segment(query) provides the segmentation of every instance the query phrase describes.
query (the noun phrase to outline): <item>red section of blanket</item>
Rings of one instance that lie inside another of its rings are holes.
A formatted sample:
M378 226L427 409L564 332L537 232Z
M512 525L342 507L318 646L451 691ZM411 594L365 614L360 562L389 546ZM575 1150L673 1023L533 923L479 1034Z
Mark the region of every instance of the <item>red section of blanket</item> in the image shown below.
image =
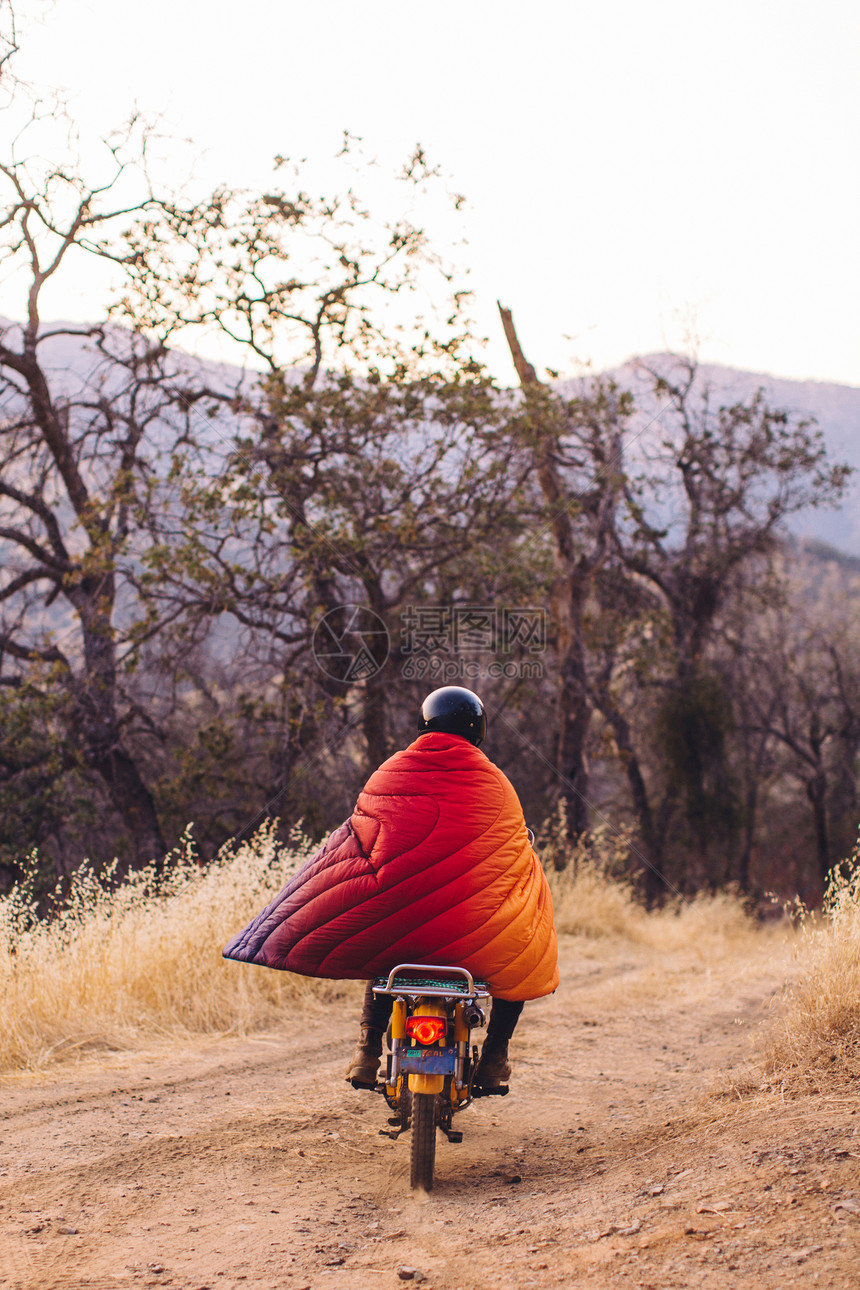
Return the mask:
M489 982L494 996L529 1000L551 992L558 984L557 951L550 895L542 868L530 845L519 800L506 776L479 750L460 737L434 732L421 735L410 747L394 755L371 776L349 821L340 826L267 908L224 949L225 957L313 976L368 979L404 961L461 965Z

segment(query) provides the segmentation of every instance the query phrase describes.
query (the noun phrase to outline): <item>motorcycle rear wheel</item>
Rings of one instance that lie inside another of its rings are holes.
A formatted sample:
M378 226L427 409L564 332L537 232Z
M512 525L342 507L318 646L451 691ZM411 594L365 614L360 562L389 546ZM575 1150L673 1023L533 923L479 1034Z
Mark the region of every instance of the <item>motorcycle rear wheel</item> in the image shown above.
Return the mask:
M400 1080L399 1108L401 1120L401 1127L404 1131L409 1128L412 1102L412 1095L408 1087L408 1077L402 1076Z
M413 1093L411 1113L412 1132L411 1147L411 1188L429 1191L433 1188L436 1148L436 1128L437 1094Z

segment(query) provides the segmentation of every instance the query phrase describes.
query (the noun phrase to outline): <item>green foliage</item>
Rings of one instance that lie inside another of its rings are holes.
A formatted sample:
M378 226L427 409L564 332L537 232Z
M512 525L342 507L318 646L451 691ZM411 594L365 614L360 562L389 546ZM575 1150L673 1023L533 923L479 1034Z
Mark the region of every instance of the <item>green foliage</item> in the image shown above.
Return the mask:
M53 688L50 677L33 668L30 677L17 686L0 689L0 873L6 874L6 885L21 874L20 857L31 854L34 871L38 871L38 897L43 898L57 879L51 855L61 829L72 833L93 820L86 803L72 788L73 776L62 792L57 787L74 767L74 757L64 745L62 733L67 710L67 695Z
M658 708L655 725L655 741L670 780L682 796L687 821L698 844L706 851L713 842L724 852L740 824L734 785L729 772L729 741L735 725L731 700L721 679L712 673L698 671L683 678L668 690Z

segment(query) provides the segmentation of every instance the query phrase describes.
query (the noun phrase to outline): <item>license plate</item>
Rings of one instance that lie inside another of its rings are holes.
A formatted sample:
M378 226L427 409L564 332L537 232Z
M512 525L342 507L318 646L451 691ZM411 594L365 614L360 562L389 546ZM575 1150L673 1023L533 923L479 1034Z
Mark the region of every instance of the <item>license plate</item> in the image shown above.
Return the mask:
M429 1047L427 1048L412 1048L401 1052L399 1066L400 1073L407 1074L446 1074L453 1073L455 1068L455 1048L447 1048Z

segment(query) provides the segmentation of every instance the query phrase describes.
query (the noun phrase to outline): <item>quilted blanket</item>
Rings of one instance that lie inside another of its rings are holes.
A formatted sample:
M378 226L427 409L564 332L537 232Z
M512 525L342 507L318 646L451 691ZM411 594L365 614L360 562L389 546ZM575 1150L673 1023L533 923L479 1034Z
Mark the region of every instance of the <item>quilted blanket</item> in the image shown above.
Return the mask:
M490 983L492 994L503 999L529 1000L552 992L558 984L557 947L551 897L541 865L530 845L519 800L507 777L478 749L459 736L430 731L386 761L369 779L349 820L342 824L274 899L223 951L227 958L318 977L368 979L406 961L463 966Z

